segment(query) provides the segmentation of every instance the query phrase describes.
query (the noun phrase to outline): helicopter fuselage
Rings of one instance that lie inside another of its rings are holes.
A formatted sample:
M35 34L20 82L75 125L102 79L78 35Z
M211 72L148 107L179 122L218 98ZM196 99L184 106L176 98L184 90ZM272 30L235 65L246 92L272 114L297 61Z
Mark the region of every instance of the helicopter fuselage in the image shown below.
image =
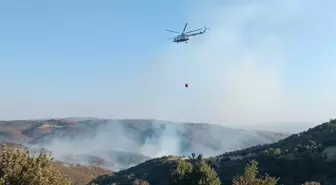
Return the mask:
M173 39L173 42L179 43L180 42L187 42L189 40L189 36L187 35L179 35Z
M173 42L177 43L182 42L186 42L187 44L187 42L190 38L191 37L205 33L208 28L205 26L204 25L204 30L200 29L198 29L186 32L185 31L188 23L186 23L184 28L182 32L183 33L181 33L175 37L170 38L170 39L168 40L173 39ZM175 33L180 33L175 31L170 30L165 30L167 31ZM195 32L198 31L201 30L203 30L199 32Z

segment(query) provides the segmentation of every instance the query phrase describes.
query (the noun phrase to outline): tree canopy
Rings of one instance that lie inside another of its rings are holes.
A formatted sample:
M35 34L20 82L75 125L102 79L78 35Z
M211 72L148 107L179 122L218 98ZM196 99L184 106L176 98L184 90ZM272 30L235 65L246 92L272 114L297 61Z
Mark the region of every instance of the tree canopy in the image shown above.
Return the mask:
M279 179L280 178L277 178L271 177L267 175L263 177L258 178L257 176L258 174L258 166L257 168L258 162L254 160L253 160L246 166L244 176L242 176L234 177L232 183L234 185L276 185Z
M28 150L26 150L21 146L17 148L9 148L5 145L2 145L0 151L0 185L32 185L30 184L39 185L72 185L71 179L67 177L62 175L60 171L52 166L53 157L45 151L41 150L40 154L36 157L31 156Z
M203 160L201 154L196 160L194 154L192 154L192 157L191 162L181 159L178 160L176 166L174 167L173 168L169 184L172 185L220 185L221 183L219 178L218 177L216 172Z

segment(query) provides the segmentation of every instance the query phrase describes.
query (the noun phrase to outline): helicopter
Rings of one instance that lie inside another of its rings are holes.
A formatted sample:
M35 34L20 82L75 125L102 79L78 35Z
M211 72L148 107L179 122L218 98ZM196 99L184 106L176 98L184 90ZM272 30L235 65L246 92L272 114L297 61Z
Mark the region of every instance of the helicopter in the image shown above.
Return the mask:
M173 39L173 42L180 43L178 42L183 42L187 43L190 38L190 37L202 34L206 32L206 30L210 30L205 25L203 30L203 28L190 31L186 32L185 31L188 24L189 23L186 23L184 28L182 32L183 33L175 32L177 31L167 30L166 28L166 32L167 31L179 34L179 35L173 37L167 40L169 40ZM191 32L197 32L195 31L199 31L201 32L193 33ZM203 31L200 31L201 30Z

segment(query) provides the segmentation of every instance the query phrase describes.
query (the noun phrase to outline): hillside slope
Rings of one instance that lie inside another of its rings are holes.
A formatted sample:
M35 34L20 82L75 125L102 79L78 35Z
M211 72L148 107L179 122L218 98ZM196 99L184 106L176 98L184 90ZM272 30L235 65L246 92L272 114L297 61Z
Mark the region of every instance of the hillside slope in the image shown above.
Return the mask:
M289 185L298 185L308 181L317 181L324 185L331 185L336 184L336 171L333 169L336 164L336 120L330 120L330 121L310 129L301 133L292 135L287 138L271 144L261 145L245 149L232 152L228 152L215 157L207 158L208 162L215 168L221 180L223 185L231 185L233 176L243 173L246 164L253 159L259 161L259 170L261 174L267 173L273 176L280 177L280 184ZM101 185L115 182L119 185L125 185L134 179L141 178L147 180L149 183L159 185L166 185L171 165L175 162L173 157L162 157L147 161L136 166L116 173L113 176L107 175L96 178L95 182L99 182Z
M237 149L241 149L259 144L271 143L287 136L288 134L259 131L236 129L203 123L175 123L167 121L132 119L115 120L92 118L66 118L64 119L26 120L2 121L0 125L0 133L3 133L0 141L5 142L15 142L22 143L31 148L38 149L43 147L53 151L54 155L57 160L82 164L98 164L99 166L115 170L124 169L138 164L152 158L169 154L178 155L187 155L192 152L198 153L202 152L206 156L213 156L228 151L232 151ZM72 150L75 146L76 150Z
M57 161L53 163L54 167L60 170L61 173L71 178L72 182L76 185L84 185L88 183L97 176L106 174L110 174L113 172L112 171L101 168L94 166L86 165L72 164L66 163L59 161Z

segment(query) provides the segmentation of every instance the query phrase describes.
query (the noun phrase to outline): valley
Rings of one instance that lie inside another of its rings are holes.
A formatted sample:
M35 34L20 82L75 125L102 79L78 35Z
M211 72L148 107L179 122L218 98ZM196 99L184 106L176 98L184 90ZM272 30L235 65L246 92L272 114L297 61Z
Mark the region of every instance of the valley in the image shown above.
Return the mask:
M112 120L93 118L66 118L62 119L26 120L0 121L1 143L7 142L23 144L26 147L35 155L43 148L52 152L52 154L57 162L55 165L66 173L71 172L72 176L77 179L81 176L85 179L83 173L97 174L101 175L104 172L108 172L117 171L130 168L148 160L167 155L186 156L193 152L197 153L201 153L205 156L212 156L227 152L263 144L275 142L288 136L288 133L279 133L263 131L247 130L237 129L202 123L175 123L167 121L147 120ZM85 180L76 180L82 184ZM93 165L95 172L90 172ZM78 169L83 169L84 172L78 172ZM77 168L70 165L78 165Z

